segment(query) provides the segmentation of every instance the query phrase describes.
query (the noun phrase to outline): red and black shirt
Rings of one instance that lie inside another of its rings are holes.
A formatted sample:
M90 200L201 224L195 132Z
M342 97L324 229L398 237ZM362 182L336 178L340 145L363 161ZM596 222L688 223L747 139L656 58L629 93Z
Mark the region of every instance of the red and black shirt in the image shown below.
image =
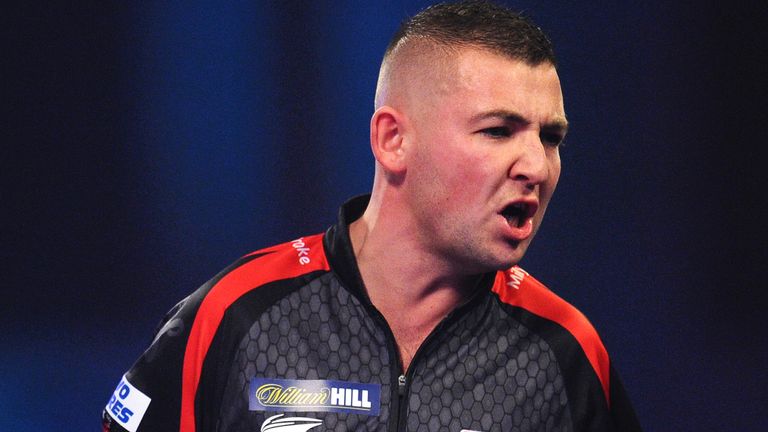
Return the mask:
M170 310L151 345L123 377L103 414L104 431L248 432L252 431L640 431L636 417L599 336L584 315L518 267L484 275L477 293L466 303L453 311L435 328L416 353L406 374L401 368L392 331L367 296L354 258L347 225L362 215L367 204L367 197L353 199L342 207L338 224L319 234L261 250L241 258Z

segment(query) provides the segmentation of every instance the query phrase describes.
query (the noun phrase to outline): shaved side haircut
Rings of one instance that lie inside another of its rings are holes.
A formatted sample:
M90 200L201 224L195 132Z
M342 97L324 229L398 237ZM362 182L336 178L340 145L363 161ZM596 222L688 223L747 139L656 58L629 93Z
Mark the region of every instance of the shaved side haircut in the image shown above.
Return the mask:
M384 57L385 61L395 51L413 41L424 41L448 48L474 47L486 49L492 52L535 66L545 62L556 66L556 60L552 44L544 32L529 19L505 7L486 1L471 1L465 2L436 4L425 9L410 19L402 23L387 47Z
M430 6L402 23L386 48L381 67L375 97L375 108L393 102L400 92L406 91L415 77L427 75L426 81L435 80L442 66L450 65L450 61L461 49L480 49L533 66L544 64L557 65L552 43L540 28L529 19L511 9L486 1L468 1L453 3L442 3ZM450 69L443 66L442 72Z

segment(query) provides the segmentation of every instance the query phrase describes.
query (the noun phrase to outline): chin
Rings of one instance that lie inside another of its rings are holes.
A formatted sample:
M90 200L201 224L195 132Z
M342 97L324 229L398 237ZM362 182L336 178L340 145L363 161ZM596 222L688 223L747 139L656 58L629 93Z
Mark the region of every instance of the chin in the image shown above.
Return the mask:
M527 242L523 244L519 244L511 253L509 253L501 259L501 266L496 270L506 270L516 265L518 265L523 258L527 249Z
M504 271L518 264L522 258L522 254L515 253L513 254L499 255L492 258L481 264L482 268L482 273L485 273L495 271Z

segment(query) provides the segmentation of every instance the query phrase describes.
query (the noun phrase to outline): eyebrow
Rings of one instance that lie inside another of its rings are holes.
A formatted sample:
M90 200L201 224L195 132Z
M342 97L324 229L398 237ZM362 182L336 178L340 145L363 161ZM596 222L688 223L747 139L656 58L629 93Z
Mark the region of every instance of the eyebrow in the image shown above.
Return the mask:
M491 118L495 118L503 120L507 122L519 123L527 125L531 123L530 120L519 114L511 111L503 110L493 110L474 115L470 120L473 124L474 123ZM558 116L557 118L550 122L543 124L541 128L543 130L556 130L560 131L564 134L568 132L569 124L565 118Z

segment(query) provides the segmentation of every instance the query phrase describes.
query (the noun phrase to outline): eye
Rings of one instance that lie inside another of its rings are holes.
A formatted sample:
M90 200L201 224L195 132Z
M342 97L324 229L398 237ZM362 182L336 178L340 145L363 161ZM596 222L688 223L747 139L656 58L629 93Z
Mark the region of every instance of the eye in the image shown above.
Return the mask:
M545 132L540 134L540 138L543 144L549 147L558 147L563 145L564 137L562 134L556 133L549 133Z
M497 127L493 127L482 129L480 132L492 138L505 138L511 136L511 131L509 127L503 126L499 126Z

